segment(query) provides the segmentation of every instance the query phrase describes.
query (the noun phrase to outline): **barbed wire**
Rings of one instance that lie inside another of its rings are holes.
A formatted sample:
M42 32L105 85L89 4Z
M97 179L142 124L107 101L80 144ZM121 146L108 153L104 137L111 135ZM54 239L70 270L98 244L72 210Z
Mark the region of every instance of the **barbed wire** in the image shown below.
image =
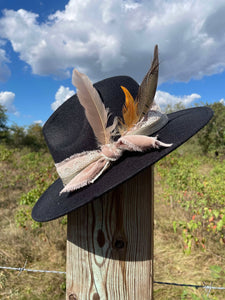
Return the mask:
M210 285L206 285L203 281L203 285L184 284L175 283L163 282L158 281L154 281L154 283L159 284L168 285L177 286L188 287L192 287L197 289L201 288L206 290L208 292L207 295L208 297L212 289L213 290L225 290L225 287L216 287L212 286L212 282L211 281Z
M204 285L200 285L186 284L173 283L167 282L154 281L154 283L158 284L167 285L179 286L186 287L193 287L197 289L199 288L203 288L205 287Z
M200 288L208 289L212 289L225 290L225 287L214 287L211 285L206 285L204 282L203 285L198 285L186 284L172 283L166 282L162 282L154 281L154 283L158 284L173 285L178 286L189 287L193 287L197 289Z
M26 261L24 267L20 268L16 267L6 267L0 266L0 269L11 270L19 271L18 277L23 271L32 272L47 273L62 274L66 275L65 274L67 273L62 271L46 270L41 270L29 269L25 268L26 264Z
M188 287L192 287L197 289L201 288L207 290L205 291L208 291L208 296L210 294L211 290L225 290L225 287L218 287L212 286L212 281L209 286L203 282L203 285L186 284L182 284L178 283L168 282L154 281L155 284L168 285L175 286ZM31 272L44 273L46 273L61 274L66 275L66 272L61 271L49 270L41 270L31 269L25 268L27 262L27 260L22 268L16 267L10 267L0 266L0 269L6 270L10 270L19 271L18 277L23 271Z

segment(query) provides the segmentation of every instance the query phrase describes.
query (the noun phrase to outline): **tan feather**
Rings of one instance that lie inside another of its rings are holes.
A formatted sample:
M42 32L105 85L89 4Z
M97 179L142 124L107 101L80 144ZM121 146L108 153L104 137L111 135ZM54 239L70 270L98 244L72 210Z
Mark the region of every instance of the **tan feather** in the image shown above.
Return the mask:
M156 45L154 51L154 57L150 68L148 72L145 76L138 90L137 98L134 100L138 102L138 112L139 120L143 119L142 118L149 110L150 109L154 99L158 81L158 71L159 67L158 52L158 45Z
M106 128L108 119L108 112L105 107L97 91L93 86L92 82L90 80L86 75L81 73L74 69L72 78L72 82L75 86L77 88L77 92L78 98L82 106L84 107L87 120L92 128L98 142L102 145L106 144L110 142L110 131L112 131L112 127Z

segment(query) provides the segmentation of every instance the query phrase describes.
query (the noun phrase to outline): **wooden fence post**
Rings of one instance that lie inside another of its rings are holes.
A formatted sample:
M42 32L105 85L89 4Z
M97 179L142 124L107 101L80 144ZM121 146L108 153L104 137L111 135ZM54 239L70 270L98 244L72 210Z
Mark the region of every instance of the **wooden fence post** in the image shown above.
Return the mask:
M154 190L153 166L146 169L131 179L89 204L79 209L72 212L68 215L67 260L67 280L66 300L89 300L107 299L112 300L153 299L153 202Z

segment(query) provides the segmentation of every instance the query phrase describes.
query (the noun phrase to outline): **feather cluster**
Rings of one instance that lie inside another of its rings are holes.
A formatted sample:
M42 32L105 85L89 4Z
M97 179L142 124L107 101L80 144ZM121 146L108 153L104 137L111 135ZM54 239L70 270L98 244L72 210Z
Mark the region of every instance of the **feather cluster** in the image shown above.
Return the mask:
M152 107L157 86L158 78L158 68L159 64L158 55L158 47L156 44L154 51L154 57L150 68L143 80L138 90L135 100L127 89L123 85L121 87L125 95L125 103L122 109L123 120L120 120L118 127L117 117L111 126L107 127L107 124L109 116L109 111L105 107L96 89L94 88L92 83L86 75L79 72L76 69L73 71L72 82L77 89L77 93L80 104L84 107L87 120L92 128L96 138L100 146L108 144L112 142L112 135L116 128L122 136L123 135L128 133L142 125L148 112Z
M158 77L158 46L155 47L153 62L150 69L144 78L140 86L135 100L125 86L121 86L125 96L125 103L122 109L122 113L123 119L118 123L115 116L112 126L107 126L109 116L109 112L102 101L98 93L87 76L75 70L73 72L72 82L76 86L78 98L80 103L84 109L86 117L93 131L99 145L99 149L80 153L74 155L57 164L56 168L64 184L64 189L59 193L69 192L74 191L96 181L111 164L122 156L124 151L130 151L143 152L151 148L170 147L172 144L166 144L157 140L157 137L152 137L148 135L154 133L165 125L168 121L167 116L160 113L157 108L154 111L154 98L156 90ZM115 140L113 137L115 131L120 132L121 137Z

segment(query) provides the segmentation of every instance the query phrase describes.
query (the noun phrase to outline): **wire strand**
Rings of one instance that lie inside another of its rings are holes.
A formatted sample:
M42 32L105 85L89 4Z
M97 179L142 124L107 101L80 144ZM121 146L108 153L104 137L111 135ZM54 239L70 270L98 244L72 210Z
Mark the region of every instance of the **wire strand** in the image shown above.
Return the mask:
M24 268L26 267L21 268L11 267L6 267L0 266L0 269L11 270L19 271L20 273L20 275L23 271L32 272L48 273L61 274L66 274L66 272L60 271L46 270L42 270L28 269Z
M211 285L206 285L204 282L203 285L185 284L184 284L169 282L154 281L155 284L169 285L173 286L192 287L197 289L202 288L206 290L208 290L208 296L211 290L225 290L225 287L218 287L212 286L212 282ZM31 272L44 273L62 274L66 275L66 272L61 271L49 270L38 270L25 268L27 261L26 261L24 265L25 266L21 268L15 267L10 267L0 266L0 269L6 270L10 270L19 271L18 277L23 271Z
M212 290L212 289L217 290L225 290L225 287L214 287L211 285L205 285L207 284L201 285L185 284L174 283L166 282L154 281L154 283L159 284L167 285L178 286L189 287L193 287L197 289L200 288Z

